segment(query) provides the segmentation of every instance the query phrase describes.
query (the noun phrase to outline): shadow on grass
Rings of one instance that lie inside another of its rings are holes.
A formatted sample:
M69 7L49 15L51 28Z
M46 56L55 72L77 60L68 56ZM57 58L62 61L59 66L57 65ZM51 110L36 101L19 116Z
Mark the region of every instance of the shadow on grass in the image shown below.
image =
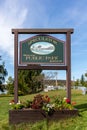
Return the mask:
M75 108L76 108L82 112L85 111L87 111L87 103L83 104L80 104L75 106Z

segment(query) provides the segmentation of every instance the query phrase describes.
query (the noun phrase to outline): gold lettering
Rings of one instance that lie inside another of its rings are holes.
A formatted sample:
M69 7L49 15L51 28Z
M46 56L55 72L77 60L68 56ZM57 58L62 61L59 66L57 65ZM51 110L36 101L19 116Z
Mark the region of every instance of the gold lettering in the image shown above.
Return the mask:
M57 41L53 40L53 43L57 45Z
M42 60L42 57L40 56L39 55L38 60Z

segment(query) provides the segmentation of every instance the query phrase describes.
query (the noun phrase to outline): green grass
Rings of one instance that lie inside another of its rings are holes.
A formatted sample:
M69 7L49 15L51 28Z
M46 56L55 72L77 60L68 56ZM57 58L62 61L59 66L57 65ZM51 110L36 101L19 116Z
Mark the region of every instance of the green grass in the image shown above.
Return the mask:
M75 107L78 108L79 112L79 116L71 118L64 120L57 121L55 122L56 121L51 121L47 122L46 120L39 122L31 124L29 123L24 124L24 123L16 125L9 125L9 101L14 98L11 96L0 96L0 130L87 130L87 93L86 95L82 95L82 92L77 90L72 90L72 101L75 101L76 103ZM56 91L50 91L46 93L45 94L50 96L51 98L52 99L54 95L59 95L63 97L67 96L66 95L66 92L63 90L60 90ZM19 99L23 101L32 99L34 96L34 94L30 95L24 96L22 96L19 97ZM44 94L43 91L42 94Z

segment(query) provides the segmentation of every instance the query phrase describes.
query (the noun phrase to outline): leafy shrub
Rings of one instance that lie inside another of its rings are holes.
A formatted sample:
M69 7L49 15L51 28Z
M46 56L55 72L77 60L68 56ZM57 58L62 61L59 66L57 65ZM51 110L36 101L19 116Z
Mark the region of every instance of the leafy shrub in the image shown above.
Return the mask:
M22 104L12 104L11 107L11 109L20 109L24 108L24 105Z
M25 108L31 108L32 102L33 101L28 100L25 102L24 103Z

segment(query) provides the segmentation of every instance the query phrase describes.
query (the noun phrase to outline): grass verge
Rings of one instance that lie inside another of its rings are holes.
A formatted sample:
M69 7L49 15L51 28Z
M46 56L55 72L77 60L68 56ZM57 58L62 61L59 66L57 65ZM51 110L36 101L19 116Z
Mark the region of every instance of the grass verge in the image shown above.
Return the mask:
M77 90L72 90L72 101L75 101L76 103L75 107L79 110L79 116L71 118L65 120L55 121L57 122L51 121L47 122L49 121L45 120L40 122L34 123L24 123L16 125L9 125L9 120L8 122L9 116L8 114L9 110L9 102L12 98L13 100L13 96L0 96L0 129L3 130L87 130L87 93L86 95L82 95L81 91ZM52 99L54 95L59 95L63 97L67 96L66 95L66 92L63 90L59 90L57 91L50 91L46 93L41 93L43 94L50 95L48 96L52 98L50 99ZM20 96L19 99L23 101L28 99L32 99L34 96L34 94L30 95L24 96Z

